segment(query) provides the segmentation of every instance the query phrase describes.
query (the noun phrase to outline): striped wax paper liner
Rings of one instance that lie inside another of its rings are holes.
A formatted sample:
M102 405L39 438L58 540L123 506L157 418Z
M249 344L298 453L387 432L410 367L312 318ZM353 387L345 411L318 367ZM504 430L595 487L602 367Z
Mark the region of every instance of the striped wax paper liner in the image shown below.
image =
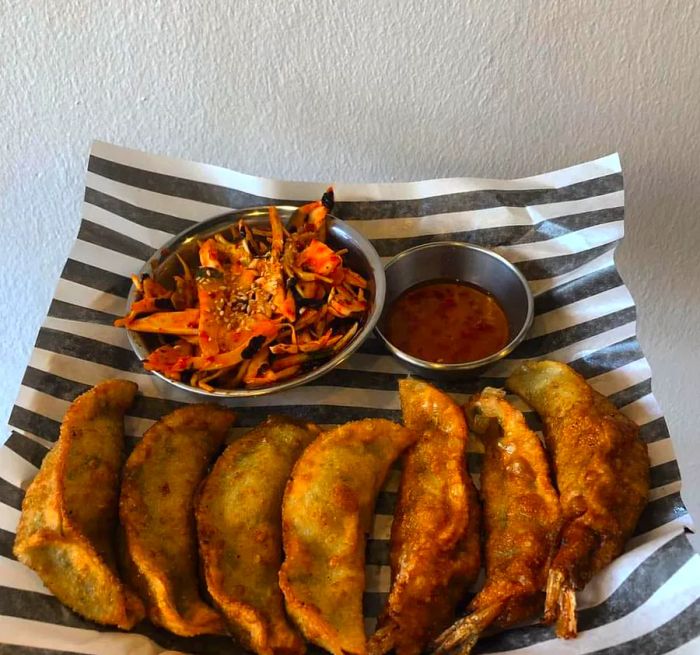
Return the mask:
M690 520L680 498L680 476L666 424L651 389L651 373L636 338L635 305L614 265L614 250L623 235L624 198L620 159L614 155L551 173L517 180L449 179L393 184L335 184L337 204L334 213L368 236L384 260L411 246L433 240L467 241L493 248L520 268L535 295L535 321L527 339L506 359L489 368L479 380L441 383L458 401L485 385L501 386L506 376L524 359L546 357L567 362L641 427L641 437L648 445L652 466L650 499L626 552L579 593L579 638L567 643L554 639L551 629L533 625L484 639L474 652L655 654L669 652L700 652L700 563L683 532ZM231 209L274 203L300 203L318 198L327 184L283 182L252 177L213 166L166 158L96 142L90 154L80 229L35 344L10 420L9 436L0 451L0 653L234 653L240 650L231 640L222 637L178 638L143 622L131 634L94 625L66 609L50 594L34 573L16 561L11 550L24 491L56 438L65 410L76 396L109 376L137 381L141 393L125 424L132 444L160 416L197 397L170 387L145 372L129 346L125 332L111 325L124 312L130 277L168 238L197 222ZM365 417L399 418L397 382L406 372L372 337L343 365L307 386L270 396L231 403L241 408L239 430L253 426L273 411L330 425ZM371 631L389 588L388 541L400 472L393 469L379 497L367 549L367 579L364 601L367 629ZM472 473L478 481L480 454L472 451L468 462ZM530 411L526 418L537 428L537 419Z

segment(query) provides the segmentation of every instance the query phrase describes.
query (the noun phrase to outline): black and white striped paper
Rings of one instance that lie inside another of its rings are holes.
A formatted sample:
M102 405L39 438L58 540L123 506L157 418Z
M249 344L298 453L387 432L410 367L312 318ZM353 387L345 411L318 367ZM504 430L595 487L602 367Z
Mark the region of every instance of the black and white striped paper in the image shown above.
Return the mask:
M700 652L700 558L694 554L683 532L690 520L680 498L680 478L666 424L651 391L651 374L635 336L635 305L614 266L613 252L623 233L623 186L619 158L614 155L560 171L520 180L449 179L406 184L336 185L336 213L370 238L384 259L410 246L430 240L463 240L492 247L516 264L528 280L536 299L536 316L529 338L507 359L490 368L481 380L441 385L460 400L484 384L499 386L521 359L547 357L568 362L637 423L650 451L652 488L649 503L626 553L600 574L579 595L581 636L570 642L554 640L551 629L537 626L515 630L483 640L474 652L651 654ZM154 156L97 142L89 159L81 227L35 345L10 421L10 435L0 454L0 653L161 653L169 650L196 653L240 652L227 638L182 639L143 623L131 634L92 625L61 606L34 573L13 559L12 546L24 490L57 437L64 412L74 397L109 376L137 381L141 394L125 425L133 441L161 415L198 397L171 388L145 372L130 349L124 331L111 325L124 311L130 276L168 239L193 223L235 208L274 203L298 203L319 197L326 184L279 182L246 176L216 167ZM270 412L283 412L329 425L363 417L399 418L397 380L406 373L372 338L346 363L313 384L278 395L231 403L241 408L240 430L256 424ZM388 539L399 474L394 470L380 497L368 546L365 609L368 630L382 607L389 584ZM470 454L470 468L478 480L479 453Z

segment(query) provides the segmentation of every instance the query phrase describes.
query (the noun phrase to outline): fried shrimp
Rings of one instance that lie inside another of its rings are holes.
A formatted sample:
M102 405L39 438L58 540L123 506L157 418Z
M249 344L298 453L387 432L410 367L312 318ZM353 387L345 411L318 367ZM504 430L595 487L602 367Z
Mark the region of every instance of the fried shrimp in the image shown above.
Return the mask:
M148 430L132 452L125 465L120 500L120 518L124 534L123 562L128 578L144 599L149 617L153 623L181 636L226 632L220 614L202 600L199 593L197 543L194 510L195 491L222 445L236 417L232 411L219 405L186 405L165 416Z
M471 613L458 621L435 641L436 652L445 652L456 648L460 654L469 653L480 636L488 628L503 629L537 617L542 612L547 575L561 526L561 514L558 496L551 482L545 451L537 435L528 428L522 414L507 402L503 391L487 388L481 393L473 397L466 407L471 429L482 435L485 451L481 474L481 491L484 505L486 584L470 605Z
M283 541L285 557L279 576L287 611L306 638L335 655L363 655L367 652L362 607L362 599L365 582L365 536L370 530L376 497L392 463L416 438L416 434L404 427L383 419L366 419L346 424L322 434L306 449L296 464L285 491L282 512Z
M369 652L373 655L386 653L393 649L399 655L416 655L453 619L455 607L478 576L480 563L479 522L480 510L475 488L466 468L467 428L463 410L444 393L427 383L416 379L403 379L399 385L404 424L420 435L418 441L409 449L404 457L398 504L391 532L391 552L392 584L386 608L379 620L378 629L369 641Z
M129 629L144 617L144 608L140 600L120 579L117 573L114 542L117 519L120 468L122 463L124 442L123 416L133 402L137 389L136 383L122 380L107 380L83 394L73 402L63 421L58 442L45 458L37 476L28 489L22 505L22 513L13 550L19 560L36 571L46 585L62 603L90 620Z
M575 590L583 588L592 577L620 554L633 531L647 500L649 485L649 459L646 446L639 438L637 426L604 397L592 389L583 378L567 365L553 361L525 362L507 381L507 387L519 395L534 408L543 420L545 439L552 457L564 518L560 547L551 566L546 591L545 622L555 622L558 637L569 638L577 636Z

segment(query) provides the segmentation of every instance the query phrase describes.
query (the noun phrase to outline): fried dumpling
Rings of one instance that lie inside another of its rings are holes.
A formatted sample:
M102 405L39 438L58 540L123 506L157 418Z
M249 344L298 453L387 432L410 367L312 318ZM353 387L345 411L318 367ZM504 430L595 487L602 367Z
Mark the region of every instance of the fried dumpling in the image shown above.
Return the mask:
M136 383L122 380L108 380L87 391L73 402L63 421L58 442L45 458L38 474L26 492L13 551L19 560L36 571L46 585L62 603L86 618L99 623L129 629L144 617L144 608L140 600L119 578L116 567L115 543L119 490L119 479L123 456L124 439L123 416L133 402L137 389Z
M370 640L369 650L372 655L378 655L394 650L397 655L416 655L451 622L457 605L478 575L480 566L480 510L475 487L467 470L467 449L468 431L463 410L446 394L424 381L410 378L399 381L399 388L404 425L419 434L418 441L405 453L397 507L391 531L391 553L392 584L386 607L380 617L377 631Z
M165 416L147 431L126 462L123 477L119 510L124 540L122 554L127 577L144 599L148 616L153 623L181 636L192 636L209 633L225 633L225 626L219 613L203 601L199 594L197 541L194 513L194 499L198 487L215 457L221 449L235 418L233 411L220 406L199 404L183 407Z
M285 556L279 578L288 613L307 639L336 655L350 654L363 655L367 652L362 609L362 599L365 582L365 540L371 526L376 496L392 463L418 436L413 432L385 419L367 419L346 424L322 434L306 449L296 464L285 492L282 511L283 541Z
M196 509L197 526L204 574L208 591L231 631L244 646L262 655L282 654L287 655L302 654L305 650L305 643L297 631L290 624L285 614L282 594L277 583L282 557L281 508L284 489L296 460L318 433L317 427L299 424L283 417L271 417L227 447L202 485Z

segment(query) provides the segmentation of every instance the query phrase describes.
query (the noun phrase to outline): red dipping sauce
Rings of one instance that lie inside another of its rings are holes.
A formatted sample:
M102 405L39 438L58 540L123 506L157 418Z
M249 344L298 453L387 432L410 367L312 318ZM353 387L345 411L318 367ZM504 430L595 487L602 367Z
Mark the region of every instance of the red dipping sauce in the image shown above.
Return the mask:
M431 362L448 364L471 362L490 356L505 347L509 341L508 321L505 313L493 296L481 288L465 282L450 280L433 280L418 284L404 291L390 306L384 324L383 332L388 340L397 348L414 357Z

